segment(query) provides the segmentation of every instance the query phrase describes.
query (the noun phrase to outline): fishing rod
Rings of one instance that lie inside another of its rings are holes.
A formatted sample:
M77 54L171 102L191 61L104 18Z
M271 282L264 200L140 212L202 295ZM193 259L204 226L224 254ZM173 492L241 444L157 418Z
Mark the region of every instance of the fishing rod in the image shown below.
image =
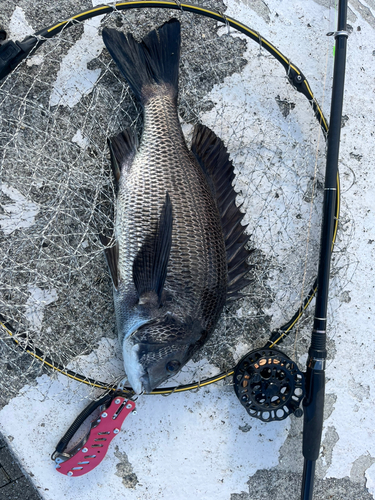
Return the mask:
M326 347L327 312L331 257L332 251L332 238L335 222L334 210L337 196L336 182L338 166L345 74L347 39L349 34L346 30L347 14L347 0L339 0L337 31L326 35L335 37L334 69L333 78L329 129L327 143L327 152L322 223L320 254L318 272L318 282L313 329L307 364L306 379L306 394L303 404L304 411L303 444L304 467L303 472L301 496L301 500L311 500L313 493L316 459L318 459L323 425L324 395L325 387L325 362L327 354Z

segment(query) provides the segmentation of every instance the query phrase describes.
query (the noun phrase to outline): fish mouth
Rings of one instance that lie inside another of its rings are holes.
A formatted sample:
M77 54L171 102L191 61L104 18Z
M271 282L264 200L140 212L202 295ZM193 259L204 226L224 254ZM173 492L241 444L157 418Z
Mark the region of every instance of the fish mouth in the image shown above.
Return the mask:
M128 379L133 389L136 394L140 394L143 392L150 392L150 386L151 386L147 372L146 373L144 369L139 361L138 353L139 349L139 345L135 344L135 345L130 342L129 339L125 339L123 346L123 354L125 371Z
M123 346L123 354L126 374L131 386L136 394L146 393L150 393L154 390L158 383L147 371L144 366L140 363L139 354L140 344L133 344L134 338L134 332L131 338L125 339Z
M142 388L142 392L147 393L151 393L154 388L155 387L152 387L150 379L147 373L146 373L141 377L140 381Z

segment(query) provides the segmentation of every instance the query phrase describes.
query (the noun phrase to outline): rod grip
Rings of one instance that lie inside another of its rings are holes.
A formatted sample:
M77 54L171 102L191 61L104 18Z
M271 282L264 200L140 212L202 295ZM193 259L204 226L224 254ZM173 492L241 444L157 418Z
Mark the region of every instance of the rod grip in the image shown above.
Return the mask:
M301 494L301 500L312 500L313 496L314 483L315 469L315 461L310 461L305 459L304 461L303 478Z
M306 375L306 392L307 396L303 404L304 410L303 446L303 455L306 460L312 461L316 461L319 455L320 446L323 424L324 395L325 391L325 375L324 370L319 370L312 368L308 368Z

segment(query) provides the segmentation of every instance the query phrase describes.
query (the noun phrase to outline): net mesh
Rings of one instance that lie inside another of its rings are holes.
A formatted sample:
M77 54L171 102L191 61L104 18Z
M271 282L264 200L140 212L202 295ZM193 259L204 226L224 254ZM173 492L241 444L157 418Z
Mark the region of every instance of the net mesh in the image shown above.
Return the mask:
M309 291L317 273L325 156L325 142L308 100L293 89L279 63L259 45L221 23L196 15L167 10L144 9L110 14L91 19L64 30L29 56L0 86L1 125L0 250L1 259L0 312L16 329L16 336L23 335L47 357L86 376L110 383L123 377L121 350L117 342L111 284L98 233L112 233L115 195L106 140L126 127L142 131L142 111L103 45L100 34L104 25L133 33L138 39L171 17L178 17L182 24L182 40L179 91L179 113L188 144L195 123L200 122L213 129L226 145L235 166L235 185L250 236L252 282L244 292L244 297L225 309L214 335L182 372L185 383L200 378L207 367L217 371L230 369L246 351L264 345L271 331L290 319ZM0 332L2 397L4 403L46 369L41 362L15 346L7 332ZM285 342L285 352L295 358L306 352L312 327L308 310L299 322L296 337ZM83 392L73 380L68 387L80 397L88 397L93 393L89 388Z

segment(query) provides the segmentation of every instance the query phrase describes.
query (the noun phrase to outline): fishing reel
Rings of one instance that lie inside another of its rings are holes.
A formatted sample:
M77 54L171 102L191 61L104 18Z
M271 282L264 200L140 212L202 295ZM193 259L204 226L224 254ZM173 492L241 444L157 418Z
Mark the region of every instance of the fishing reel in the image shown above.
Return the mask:
M250 415L265 422L277 421L282 420L293 414L297 417L301 417L303 412L300 406L305 394L305 380L304 375L290 358L280 351L273 348L265 347L261 349L252 351L242 358L234 370L234 386L237 397Z

